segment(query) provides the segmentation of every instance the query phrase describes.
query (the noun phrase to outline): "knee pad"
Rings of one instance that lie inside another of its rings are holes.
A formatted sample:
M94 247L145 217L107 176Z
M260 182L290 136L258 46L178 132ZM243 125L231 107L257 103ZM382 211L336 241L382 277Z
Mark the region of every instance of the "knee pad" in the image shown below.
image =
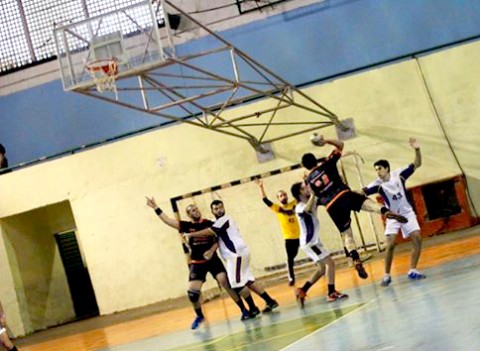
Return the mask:
M188 294L189 300L193 303L195 303L199 301L200 297L200 291L196 290L188 290Z

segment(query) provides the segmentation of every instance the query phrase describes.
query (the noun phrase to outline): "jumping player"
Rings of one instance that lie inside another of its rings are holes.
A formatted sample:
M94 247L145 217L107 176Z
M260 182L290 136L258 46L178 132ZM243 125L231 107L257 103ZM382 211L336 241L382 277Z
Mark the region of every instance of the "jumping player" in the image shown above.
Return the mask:
M227 292L239 307L242 313L241 320L249 319L250 315L238 294L231 289L228 281L226 272L223 264L215 252L219 246L215 237L192 237L187 243L190 250L190 254L191 258L189 268L188 296L195 310L196 316L190 328L197 329L205 318L201 306L201 288L206 279L207 273L210 273ZM203 218L197 206L193 204L187 206L186 212L191 221L179 221L168 216L160 209L156 203L154 198L147 198L147 205L155 210L155 212L162 221L169 226L176 229L181 233L188 233L211 227L213 222Z
M186 234L187 237L195 236L217 236L219 240L219 246L220 254L226 262L227 273L230 284L235 291L244 297L249 289L258 295L266 302L266 306L261 313L268 313L279 306L277 301L273 300L261 285L257 283L250 269L250 252L241 235L238 227L235 222L230 216L226 215L223 202L219 200L214 200L210 206L216 220L210 228L194 233ZM253 299L249 300L245 299L249 305L250 312L258 310L253 301Z
M351 210L358 211L363 210L371 212L381 213L390 219L394 219L401 223L406 223L407 219L400 215L391 211L387 208L378 204L364 195L352 191L344 181L340 175L337 168L337 163L341 156L344 145L343 141L332 139L324 139L323 136L315 136L311 139L314 145L321 146L329 144L335 147L330 155L318 161L314 155L310 153L304 154L301 161L302 165L309 171L305 180L318 199L319 203L324 206L338 229L343 239L347 254L353 261L358 274L360 278L365 279L369 276L364 268L359 256L351 228Z
M300 230L295 212L295 207L297 203L295 200L289 201L287 193L281 189L277 193L277 197L279 204L271 202L266 195L264 188L262 179L256 179L255 182L259 186L263 202L275 213L279 222L282 234L285 241L285 247L287 255L287 262L289 281L289 286L293 286L295 284L294 263L294 259L298 253L299 245Z
M291 190L292 196L299 202L294 209L300 225L300 241L302 249L316 265L317 269L301 288L296 289L295 294L303 309L308 290L326 273L328 290L327 301L332 302L338 299L348 298L348 295L343 294L335 289L335 265L329 251L323 245L319 236L319 221L317 215L317 198L310 190L307 184L298 182L292 185Z
M411 238L413 244L411 258L410 269L407 274L408 278L414 280L423 279L427 277L416 269L421 252L421 242L420 227L417 220L416 215L406 195L405 182L421 164L421 154L419 144L415 138L410 138L409 143L411 147L415 150L415 157L414 162L406 167L390 171L390 163L386 160L378 160L374 164L378 179L369 184L364 190L365 195L371 195L377 193L381 195L386 205L389 209L398 213L407 218L408 222L403 223L393 218L387 219L385 232L386 240L385 273L381 285L385 287L391 283L391 279L390 272L393 259L395 244L395 239L400 229L404 238Z

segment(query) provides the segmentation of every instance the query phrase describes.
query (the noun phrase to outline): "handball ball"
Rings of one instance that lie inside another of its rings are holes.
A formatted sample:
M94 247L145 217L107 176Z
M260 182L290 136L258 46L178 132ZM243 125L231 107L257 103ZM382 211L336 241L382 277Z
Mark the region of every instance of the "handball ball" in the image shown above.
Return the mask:
M324 146L326 144L323 138L323 136L320 136L316 133L315 133L311 135L310 140L311 141L313 145L318 146Z

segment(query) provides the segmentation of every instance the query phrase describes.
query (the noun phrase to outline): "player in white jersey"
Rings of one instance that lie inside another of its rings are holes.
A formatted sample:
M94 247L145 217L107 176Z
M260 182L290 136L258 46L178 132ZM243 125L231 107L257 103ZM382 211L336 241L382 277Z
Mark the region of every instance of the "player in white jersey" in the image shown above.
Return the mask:
M386 205L390 210L398 213L409 220L405 223L401 223L394 219L387 219L385 232L386 240L385 274L381 284L383 286L388 286L391 282L390 272L393 259L396 235L400 229L404 238L411 238L413 244L410 269L407 274L410 279L415 280L427 278L417 270L417 266L421 252L421 241L420 228L414 211L407 198L405 186L406 181L421 164L421 156L420 147L416 139L410 138L409 142L411 147L415 150L415 158L414 162L406 167L392 171L390 171L390 166L388 161L384 160L380 160L374 163L378 178L363 189L366 195L371 195L377 193L381 195Z
M249 306L250 313L254 315L258 314L259 310L254 303L252 298L249 299L246 297L248 289L256 293L266 302L266 307L261 311L264 313L270 312L278 306L278 302L271 298L262 286L256 282L250 268L250 252L242 237L239 229L236 223L230 216L226 215L223 202L219 200L214 200L210 205L212 212L217 219L211 227L197 232L185 234L188 236L195 236L216 235L218 238L220 253L226 263L227 274L231 287L244 298Z
M303 309L307 292L326 272L328 290L327 301L331 302L340 299L349 297L335 290L335 265L329 251L325 248L320 239L319 234L320 225L317 215L317 198L306 183L298 183L292 184L291 191L292 195L298 202L295 208L295 212L300 226L300 244L302 249L316 265L316 270L301 288L296 289L295 294Z

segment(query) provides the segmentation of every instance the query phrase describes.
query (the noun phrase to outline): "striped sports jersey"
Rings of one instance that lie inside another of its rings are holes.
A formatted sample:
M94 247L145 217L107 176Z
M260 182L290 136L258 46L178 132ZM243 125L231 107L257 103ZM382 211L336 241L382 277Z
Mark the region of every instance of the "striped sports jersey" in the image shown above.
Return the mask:
M400 214L405 214L414 210L413 209L407 198L405 184L406 180L412 175L415 170L414 164L410 164L409 166L399 169L390 172L390 180L385 181L378 179L369 184L364 190L365 194L368 195L379 193L383 199L387 208Z
M228 215L224 215L216 220L211 228L217 235L219 240L219 249L221 254L224 259L234 258L240 255L244 255L248 253L248 248L243 239L241 235L238 227L234 220Z
M296 205L295 210L296 216L297 216L300 228L300 246L311 245L316 245L319 241L319 221L317 215L317 204L314 204L313 208L311 213L305 211L306 203L300 202Z
M264 198L264 201L276 215L279 222L284 239L298 239L300 234L299 231L299 227L296 215L295 214L295 207L297 203L295 200L291 201L285 205L280 205L273 203L271 203L268 199L268 203Z

